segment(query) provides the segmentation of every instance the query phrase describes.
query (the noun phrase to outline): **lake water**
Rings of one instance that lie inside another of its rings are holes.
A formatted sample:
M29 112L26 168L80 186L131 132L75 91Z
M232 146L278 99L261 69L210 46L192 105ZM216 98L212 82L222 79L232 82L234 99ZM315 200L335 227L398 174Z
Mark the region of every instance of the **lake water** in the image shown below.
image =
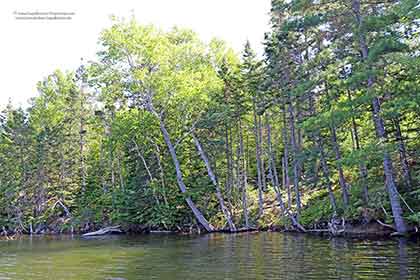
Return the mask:
M369 241L344 239L340 238L328 239L299 234L271 233L247 233L238 235L216 234L197 236L163 235L119 236L85 239L78 237L35 237L12 241L0 241L0 279L90 279L201 279L317 279L420 279L420 243L416 241L409 241L402 239L395 239L384 241Z

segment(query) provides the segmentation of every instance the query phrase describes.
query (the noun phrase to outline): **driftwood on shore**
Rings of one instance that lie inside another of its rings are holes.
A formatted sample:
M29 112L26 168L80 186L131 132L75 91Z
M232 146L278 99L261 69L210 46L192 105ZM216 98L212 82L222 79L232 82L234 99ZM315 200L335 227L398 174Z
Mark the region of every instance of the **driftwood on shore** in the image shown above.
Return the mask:
M94 236L105 235L115 233L122 233L123 231L121 230L119 224L118 226L114 226L103 228L99 230L92 232L86 233L82 235L83 237Z
M150 230L149 233L157 233L155 234L166 233L164 234L169 233L174 233L174 231L166 230Z
M212 232L216 233L229 233L233 234L238 233L252 232L259 231L259 229L257 228L251 227L247 227L249 228L238 228L235 230L226 229L220 230L216 230Z

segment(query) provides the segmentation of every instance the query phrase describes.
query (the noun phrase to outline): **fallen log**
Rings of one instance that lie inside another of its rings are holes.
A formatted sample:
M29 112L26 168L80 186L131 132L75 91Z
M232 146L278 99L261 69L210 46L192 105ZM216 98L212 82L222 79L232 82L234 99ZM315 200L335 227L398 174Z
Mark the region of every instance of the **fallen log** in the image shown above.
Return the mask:
M117 226L115 226L103 228L99 230L92 232L86 233L82 235L83 237L94 236L104 235L108 234L117 233L122 233L123 231L121 230L119 225Z
M326 232L330 233L330 230L328 229L308 229L307 232Z
M395 227L393 226L380 221L379 219L376 219L376 222L382 226L385 227L389 228L395 231L396 231Z
M158 234L163 233L174 233L174 231L166 230L150 230L149 233L154 233Z
M231 233L238 233L253 232L258 231L258 228L250 227L248 228L238 228L235 230L228 230L224 232Z

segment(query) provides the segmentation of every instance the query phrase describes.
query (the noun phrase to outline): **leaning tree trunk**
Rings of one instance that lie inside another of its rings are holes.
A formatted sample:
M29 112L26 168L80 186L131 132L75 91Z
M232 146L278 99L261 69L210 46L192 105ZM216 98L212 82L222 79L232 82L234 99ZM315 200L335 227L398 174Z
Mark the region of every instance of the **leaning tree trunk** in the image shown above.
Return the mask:
M122 162L121 157L121 152L119 152L117 158L117 163L119 178L120 187L123 192L125 191L125 187L124 178Z
M178 160L174 146L170 138L170 136L165 126L164 122L161 118L156 112L152 112L158 117L160 124L160 129L162 133L173 162L175 166L176 172L177 182L180 190L183 194L187 194L187 189L185 184L183 180L183 175L181 169L180 164ZM192 200L190 196L186 196L185 200L192 211L195 217L200 224L204 227L206 231L210 232L214 230L214 228L207 220L200 211Z
M278 176L278 175L275 158L276 158L275 153L273 149L272 138L272 129L269 120L269 116L267 116L266 119L267 140L268 156L269 162L271 165L273 173L274 181L277 186L280 186L280 182Z
M148 185L154 181L154 178L148 165L145 158L144 157L140 150L140 148L136 140L134 139L132 139L133 144L134 143L136 151L138 156L141 160L144 167L147 173L149 178L149 181ZM158 196L157 196L154 188L152 188L152 193L153 197L155 200L157 205L160 205L160 202Z
M164 176L164 171L162 163L160 157L160 149L158 145L155 142L151 141L155 149L153 149L153 152L155 156L158 166L160 174L160 178L162 189L162 194L165 205L169 206L168 200L166 196L166 186Z
M336 129L334 125L332 125L331 128L331 140L333 148L335 155L339 177L339 184L341 188L343 201L344 206L347 207L349 204L349 197L347 185L344 175L341 163L341 153L337 139Z
M369 198L368 187L367 183L368 176L368 172L367 167L365 162L364 161L359 164L360 183L361 181L363 195L363 199L365 206L368 206ZM353 144L353 149L355 150L359 150L361 149L358 130L356 120L355 121L353 106L351 105L352 118L352 127L351 132ZM350 105L352 100L350 91L348 91L348 98L350 102Z
M406 148L402 134L400 124L398 119L394 119L395 130L396 128L395 136L398 144L398 148L399 152L403 178L408 189L409 190L411 189L412 183L411 175L407 157L407 153Z
M271 182L276 194L276 198L280 208L281 214L288 217L291 221L292 225L302 232L306 231L304 227L298 222L297 217L290 212L290 210L285 207L280 189L279 181L277 173L274 154L272 150L271 133L271 127L267 117L267 141L269 161L269 169Z
M84 136L86 132L85 128L84 111L84 99L83 86L81 92L80 103L81 109L79 123L79 151L80 161L79 159L80 165L81 187L82 195L84 196L87 187L85 159L85 136Z
M227 192L228 200L229 201L231 200L233 184L233 174L232 170L233 170L232 150L231 143L229 135L229 130L227 125L226 124L225 131L225 152L227 168L226 177L225 188Z
M265 171L264 149L264 145L263 128L261 118L262 117L258 115L258 128L259 142L261 165L261 170L262 188L263 192L266 191L267 186L267 182Z
M275 162L275 157L272 149L271 132L271 127L267 116L266 115L267 142L268 150L269 162L269 166L268 164L271 182L276 193L276 195L280 208L281 211L284 216L285 213L285 208L279 186L279 181L277 173L277 170Z
M298 144L296 138L295 120L294 111L292 103L290 99L289 109L290 121L289 119L290 133L291 141L293 152L293 172L294 188L296 197L296 201L297 213L300 214L301 206L301 202L299 186L299 177L300 171L298 155L299 153Z
M238 182L240 183L239 187L241 191L242 195L242 202L244 219L246 228L249 228L248 201L247 203L247 161L244 152L243 136L242 125L241 120L239 120L239 138L238 161Z
M332 185L330 177L330 173L325 153L323 145L323 139L319 130L315 134L313 134L315 144L319 151L320 158L320 162L323 173L325 179L325 183L327 187L330 203L333 209L333 213L335 217L337 210L337 206L335 197L333 192ZM314 104L314 99L312 95L310 95L309 100L309 112L310 112L312 116L314 116L316 111ZM333 129L333 135L332 137L333 143L334 141L336 145L336 140L335 129Z
M206 166L209 178L210 178L216 189L216 195L219 201L219 204L222 211L228 223L229 227L232 232L236 231L236 227L233 221L229 211L226 207L224 201L220 187L219 183L217 180L216 176L211 167L209 160L200 143L196 136L192 134L193 139L197 149L200 155Z
M342 198L344 207L347 208L349 204L349 199L348 186L344 176L344 174L341 162L341 158L342 158L339 144L337 140L337 130L336 125L335 123L331 123L329 128L330 128L331 135L330 139L332 144L332 148L334 152L335 156L335 159L337 167L340 189L341 187ZM328 98L330 98L329 94L328 85L326 81L325 84L325 88ZM312 102L311 106L311 111L315 111L315 110ZM313 102L313 98L311 96L310 100ZM337 97L333 97L334 100L337 100Z
M45 159L47 151L45 147L45 143L42 142L39 157L39 162L37 167L36 176L36 193L34 196L35 203L34 216L35 217L41 216L43 212L45 207L46 195L46 191L45 186L48 180L47 177L45 163Z
M254 110L253 114L254 120L254 132L256 147L256 152L257 172L257 176L258 198L258 206L259 208L258 217L262 216L264 211L263 208L263 185L262 180L263 182L262 169L261 147L260 142L260 123L256 110L256 104L254 99L253 104Z
M283 180L283 185L287 190L288 209L291 209L292 205L292 199L290 186L289 173L289 142L286 129L287 125L286 114L284 110L284 126L282 129L282 134L284 150L284 155L282 159Z
M105 176L106 176L106 170L104 160L105 157L104 152L104 140L103 137L100 141L99 161L99 164L100 178L103 192L106 193L108 192L108 184L107 184Z
M317 135L316 139L318 148L319 149L321 166L323 171L324 177L326 181L327 188L330 200L331 205L333 209L334 214L336 214L337 206L335 197L332 188L332 186L330 178L330 173L326 159L324 150L321 137Z
M403 213L397 188L395 181L391 156L389 152L384 147L383 156L383 162L385 177L385 183L389 197L394 220L396 226L396 230L401 234L407 233L407 227L403 217ZM372 99L372 117L375 127L377 137L380 143L385 143L387 139L384 123L384 121L381 116L381 110L379 98L375 95ZM363 61L368 60L368 46L362 28L362 17L360 9L360 0L353 0L352 3L353 13L354 11L359 30L359 43ZM367 83L368 88L372 88L374 83L373 76L368 76Z

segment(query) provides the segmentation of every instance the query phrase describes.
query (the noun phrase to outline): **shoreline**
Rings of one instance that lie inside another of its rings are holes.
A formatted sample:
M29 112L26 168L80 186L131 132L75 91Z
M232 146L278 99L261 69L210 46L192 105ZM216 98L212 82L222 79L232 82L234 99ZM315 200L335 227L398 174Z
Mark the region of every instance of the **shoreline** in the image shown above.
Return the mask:
M127 236L134 235L166 234L173 235L182 235L187 236L213 234L231 234L229 235L252 233L261 233L265 232L282 233L300 234L316 236L323 238L342 238L351 239L374 240L378 239L385 240L389 240L402 237L410 239L420 237L420 231L412 231L404 236L396 234L392 229L383 226L378 223L371 222L367 224L348 224L343 231L334 234L328 228L308 228L305 232L298 230L279 226L275 226L256 228L242 228L233 232L227 229L222 229L209 232L195 229L191 230L183 229L185 230L164 230L145 228L138 230L138 226L133 228L127 227L129 228L120 227L123 229L119 232L112 232L103 234L83 236L89 232L76 231L72 232L66 231L58 232L51 231L39 233L8 233L8 236L3 233L0 237L0 240L16 240L24 236L32 237L63 236L77 236L86 239L108 236L114 236L123 235Z

